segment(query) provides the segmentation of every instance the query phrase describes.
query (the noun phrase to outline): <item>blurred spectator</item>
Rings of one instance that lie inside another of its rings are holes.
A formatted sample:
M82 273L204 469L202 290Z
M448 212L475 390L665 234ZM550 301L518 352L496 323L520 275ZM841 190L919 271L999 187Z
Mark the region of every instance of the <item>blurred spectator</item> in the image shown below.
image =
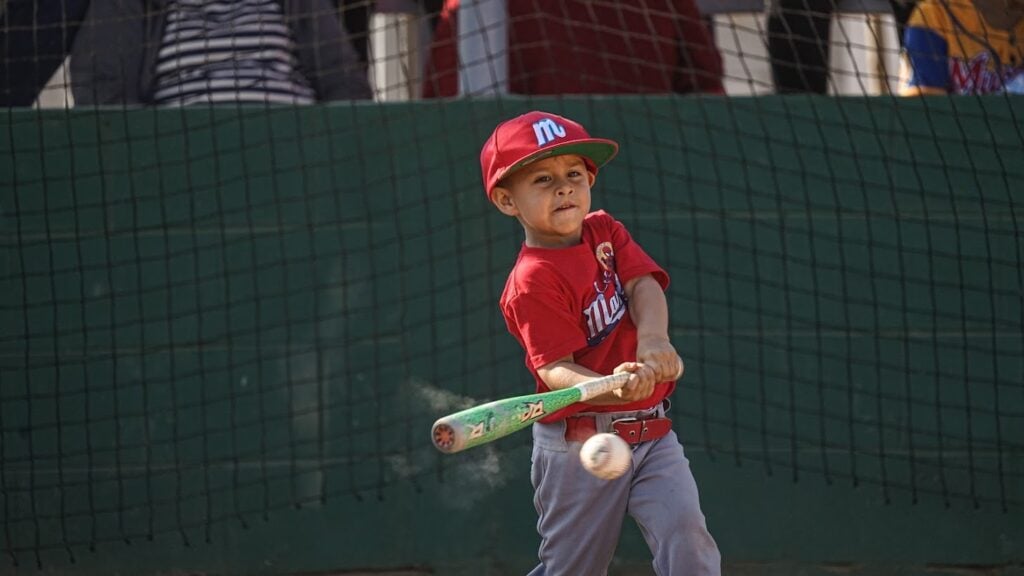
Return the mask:
M775 0L774 8L768 19L768 53L771 60L772 73L777 93L809 92L823 94L827 92L829 73L831 20L840 0ZM902 38L904 26L916 0L890 0L898 30L898 36Z
M908 24L905 37L905 49L901 71L900 94L907 96L926 94L981 94L999 92L1024 94L1024 0L923 0L916 8Z
M321 101L371 98L367 73L329 0L100 0L92 2L72 51L71 72L73 93L77 105L112 104L181 105L218 102L303 104Z
M8 0L4 11L4 4L0 1L0 106L30 106L36 101L40 92L63 62L75 38L79 26L89 5L88 0Z
M613 0L507 0L508 24L508 91L515 94L547 95L556 94L690 93L695 92L723 94L721 57L693 0L632 0L628 2ZM458 22L459 0L446 0L437 24L426 69L423 96L427 98L458 96Z
M365 66L368 62L369 19L377 0L332 0L334 5L341 16L342 22L361 63Z

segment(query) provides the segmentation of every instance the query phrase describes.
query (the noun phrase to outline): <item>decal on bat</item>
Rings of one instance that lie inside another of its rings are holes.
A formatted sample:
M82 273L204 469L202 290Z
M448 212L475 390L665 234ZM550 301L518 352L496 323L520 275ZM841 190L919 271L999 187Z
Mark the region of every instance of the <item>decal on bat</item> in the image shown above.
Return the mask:
M520 422L526 422L540 417L545 414L543 400L533 403L527 403L527 409L520 417Z
M485 420L478 423L471 425L470 430L468 436L469 439L473 439L478 438L483 436L485 431Z

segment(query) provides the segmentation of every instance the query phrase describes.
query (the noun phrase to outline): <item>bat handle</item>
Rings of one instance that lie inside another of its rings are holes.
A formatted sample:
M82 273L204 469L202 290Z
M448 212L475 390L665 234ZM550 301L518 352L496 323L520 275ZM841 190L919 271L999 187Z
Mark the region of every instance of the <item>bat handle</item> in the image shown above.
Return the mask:
M630 372L619 372L575 385L575 388L579 390L581 395L579 401L585 402L597 396L623 387L628 381L631 376ZM684 367L682 359L677 357L679 361L679 370L675 377L676 380L682 377L684 371Z

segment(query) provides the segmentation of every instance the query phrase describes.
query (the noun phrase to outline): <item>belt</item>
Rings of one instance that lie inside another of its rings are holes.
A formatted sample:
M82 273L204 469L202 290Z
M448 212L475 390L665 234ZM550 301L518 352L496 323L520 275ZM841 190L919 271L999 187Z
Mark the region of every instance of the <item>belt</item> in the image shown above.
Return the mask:
M672 428L672 420L666 417L660 417L655 413L648 417L629 417L612 420L609 431L601 430L600 432L609 432L619 436L632 445L661 438L667 434ZM565 440L570 441L577 441L582 442L599 432L596 419L594 416L574 416L565 418Z

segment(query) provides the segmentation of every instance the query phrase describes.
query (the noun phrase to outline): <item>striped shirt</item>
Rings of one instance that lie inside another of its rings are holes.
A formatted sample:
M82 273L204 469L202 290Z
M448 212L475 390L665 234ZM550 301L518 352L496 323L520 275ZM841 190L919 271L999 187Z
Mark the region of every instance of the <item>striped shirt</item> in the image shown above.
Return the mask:
M156 62L154 103L163 106L185 106L190 104L227 102L240 103L308 104L315 102L315 93L300 69L295 53L295 43L277 0L172 0L168 2L163 38Z

